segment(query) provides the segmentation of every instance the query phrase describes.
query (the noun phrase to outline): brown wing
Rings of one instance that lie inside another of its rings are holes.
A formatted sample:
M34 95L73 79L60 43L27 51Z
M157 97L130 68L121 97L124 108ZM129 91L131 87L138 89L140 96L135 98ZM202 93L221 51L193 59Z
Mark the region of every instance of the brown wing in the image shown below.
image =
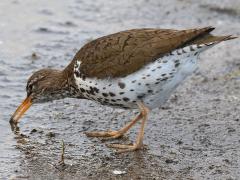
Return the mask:
M104 78L105 77L122 77L127 75L136 71L142 67L146 64L155 60L167 53L171 52L171 51L188 43L192 40L202 35L203 34L207 34L215 28L209 27L199 29L180 30L160 29L136 29L124 31L113 34L96 39L83 46L75 56L73 62L77 60L81 60L80 70L85 76L90 77Z

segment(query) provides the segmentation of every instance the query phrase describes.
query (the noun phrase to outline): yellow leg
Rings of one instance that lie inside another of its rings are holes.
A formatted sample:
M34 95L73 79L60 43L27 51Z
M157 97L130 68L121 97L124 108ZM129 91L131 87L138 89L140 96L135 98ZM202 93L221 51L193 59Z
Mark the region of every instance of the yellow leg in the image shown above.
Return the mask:
M119 153L133 151L137 150L143 147L143 141L144 133L144 129L147 118L149 111L150 110L146 107L145 107L143 103L138 103L138 105L141 111L142 118L142 122L140 130L137 138L136 143L132 144L134 145L117 144L109 144L108 147L120 149L123 149L118 151Z
M140 114L135 117L132 121L119 130L118 131L114 131L98 132L86 132L85 134L89 137L104 137L106 139L115 139L120 137L124 135L133 125L143 117L141 112Z

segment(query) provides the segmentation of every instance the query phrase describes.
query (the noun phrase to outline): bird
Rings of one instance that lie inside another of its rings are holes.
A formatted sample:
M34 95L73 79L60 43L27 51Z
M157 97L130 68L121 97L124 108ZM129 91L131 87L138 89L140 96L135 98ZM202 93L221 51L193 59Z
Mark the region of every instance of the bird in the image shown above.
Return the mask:
M27 96L10 118L10 124L17 125L22 116L29 108L33 104L42 103L65 98L74 98L90 100L114 108L129 109L131 110L138 109L139 113L124 126L118 130L86 132L86 135L90 137L99 137L109 139L114 139L122 137L130 128L138 122L142 122L135 142L131 144L108 144L108 147L114 148L119 152L129 152L138 150L144 147L143 143L144 131L149 114L151 110L162 106L176 89L186 78L195 72L198 67L199 61L199 54L204 51L223 41L231 40L236 38L231 35L223 36L215 36L210 33L216 28L208 27L187 29L183 30L148 28L134 29L122 31L101 37L91 41L84 45L76 54L68 65L63 70L49 69L42 69L37 71L28 79L26 87Z

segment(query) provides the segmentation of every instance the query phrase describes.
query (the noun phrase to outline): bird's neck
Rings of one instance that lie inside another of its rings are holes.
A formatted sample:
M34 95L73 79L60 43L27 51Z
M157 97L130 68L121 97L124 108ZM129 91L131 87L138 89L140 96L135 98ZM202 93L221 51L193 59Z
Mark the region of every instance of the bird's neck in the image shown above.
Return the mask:
M73 59L69 65L60 73L62 73L62 77L67 80L68 90L68 96L70 97L74 97L81 98L81 96L78 92L78 88L75 82L74 75L74 70L73 72L74 66L74 64L75 60Z

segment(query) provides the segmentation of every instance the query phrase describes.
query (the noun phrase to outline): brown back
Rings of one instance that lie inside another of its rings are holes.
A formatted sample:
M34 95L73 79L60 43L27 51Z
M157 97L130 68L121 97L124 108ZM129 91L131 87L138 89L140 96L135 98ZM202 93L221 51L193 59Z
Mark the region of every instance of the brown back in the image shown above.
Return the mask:
M107 77L122 77L134 72L138 70L143 67L143 66L176 49L187 44L192 44L191 41L207 34L215 28L209 27L198 29L181 30L159 29L134 29L120 32L99 38L90 42L85 45L78 51L73 60L69 66L73 67L74 62L77 60L81 60L80 70L85 76L90 77L104 78Z

